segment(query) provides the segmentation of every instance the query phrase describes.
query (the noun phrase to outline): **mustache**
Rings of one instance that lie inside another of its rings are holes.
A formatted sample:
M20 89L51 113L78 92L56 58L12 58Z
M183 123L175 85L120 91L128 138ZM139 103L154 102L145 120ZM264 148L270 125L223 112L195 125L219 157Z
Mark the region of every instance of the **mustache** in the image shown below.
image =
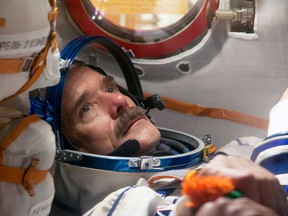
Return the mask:
M132 120L137 116L146 116L145 112L146 112L143 108L136 106L137 107L132 107L123 112L119 117L117 123L116 121L115 133L117 137L118 137L124 133L127 128L128 123Z

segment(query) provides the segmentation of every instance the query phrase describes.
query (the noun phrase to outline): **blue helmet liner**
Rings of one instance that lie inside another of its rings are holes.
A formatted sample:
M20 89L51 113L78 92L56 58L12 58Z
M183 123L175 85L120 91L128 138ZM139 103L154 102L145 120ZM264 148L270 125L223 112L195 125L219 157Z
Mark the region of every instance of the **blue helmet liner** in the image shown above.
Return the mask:
M56 159L72 165L90 168L120 172L155 172L167 170L191 167L197 165L203 161L203 150L205 146L204 142L200 139L191 135L168 129L160 128L161 136L173 139L180 142L184 143L189 146L193 150L176 155L156 157L154 156L128 157L111 156L86 153L67 149L65 145L66 139L63 134L61 118L62 112L62 95L65 82L69 69L80 50L87 45L93 43L99 44L110 52L119 65L123 73L127 85L128 93L140 100L141 106L148 109L156 107L163 110L164 105L159 102L158 95L145 101L143 95L141 84L133 64L127 54L119 46L109 39L101 36L81 36L68 43L61 52L60 68L61 78L57 85L46 89L46 101L49 105L49 120L55 133L57 146ZM148 104L153 104L150 106L145 106Z
M73 40L66 45L62 51L60 57L60 68L61 78L58 84L52 87L48 87L46 91L46 101L54 108L52 125L55 132L56 133L57 145L60 149L64 149L64 145L62 129L61 125L62 125L61 119L62 111L61 107L62 103L62 96L65 82L69 69L80 50L87 45L92 43L96 43L104 47L111 53L118 63L124 75L128 90L130 94L137 98L143 98L143 94L141 84L138 77L134 67L130 59L124 51L117 45L109 39L104 37L98 36L82 36Z

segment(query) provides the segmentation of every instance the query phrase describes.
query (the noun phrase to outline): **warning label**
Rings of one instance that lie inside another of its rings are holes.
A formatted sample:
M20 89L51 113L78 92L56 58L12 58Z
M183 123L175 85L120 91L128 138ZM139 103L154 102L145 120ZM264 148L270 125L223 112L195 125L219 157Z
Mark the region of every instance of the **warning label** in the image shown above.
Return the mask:
M49 214L52 204L54 196L54 192L53 195L48 198L48 199L36 204L30 209L30 213L29 216L49 216Z
M0 52L3 51L13 50L26 49L38 47L44 47L47 41L47 37L40 37L42 38L38 38L22 41L0 41Z
M0 57L9 57L9 55L16 56L14 55L27 54L29 55L33 53L38 52L46 45L50 30L49 26L46 28L42 29L25 33L15 34L0 35Z

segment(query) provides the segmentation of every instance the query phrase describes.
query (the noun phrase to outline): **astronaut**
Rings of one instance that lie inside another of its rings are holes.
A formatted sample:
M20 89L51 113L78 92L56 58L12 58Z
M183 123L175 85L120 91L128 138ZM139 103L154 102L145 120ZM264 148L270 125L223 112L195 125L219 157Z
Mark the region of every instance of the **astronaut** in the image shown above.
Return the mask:
M54 131L57 136L57 164L54 178L56 190L53 208L51 215L137 215L177 215L179 209L185 209L181 203L180 182L190 169L202 167L205 144L202 140L191 135L163 128L158 128L161 134L160 138L155 126L152 125L147 114L148 106L155 107L150 98L146 100L141 99L141 91L134 89L142 85L131 86L135 77L129 60L123 50L106 38L94 36L82 36L69 43L61 53L61 80L58 85L47 89L46 98L54 109L53 118ZM95 42L109 50L122 67L124 75L127 79L128 89L137 96L133 97L124 89L116 84L111 77L98 67L74 60L80 50L88 44ZM242 187L248 178L253 184L265 176L265 185L275 185L276 190L275 197L281 197L283 201L283 194L280 186L272 175L262 170L255 172L255 179L247 170L247 164L257 170L256 164L253 167L251 163L243 162L241 168L243 175L237 178ZM147 131L151 134L149 143L145 143L142 139ZM261 200L254 200L251 209L259 207ZM271 213L271 209L261 206L261 212ZM124 125L124 131L118 130L118 124ZM164 144L165 148L157 145L155 150L155 143ZM179 143L187 149L179 150ZM216 163L228 164L219 159ZM230 164L236 158L228 158ZM230 167L232 174L238 173ZM212 170L220 167L212 165ZM131 136L133 131L139 133ZM136 104L143 107L137 109ZM174 208L176 201L178 208ZM281 207L279 211L286 211ZM274 210L279 207L272 206ZM106 126L111 130L106 130ZM211 166L207 166L209 171ZM120 142L116 142L117 138Z
M153 214L154 210L160 205L172 204L175 197L170 193L175 189L180 190L180 183L188 168L195 167L202 163L203 157L204 141L194 136L165 128L157 128L150 120L149 109L156 107L162 110L163 106L158 94L144 100L141 86L131 61L127 54L117 45L109 39L98 36L82 36L71 41L61 52L61 79L58 85L46 89L46 99L54 109L52 126L57 137L57 156L58 160L54 177L56 190L54 207L59 208L51 214L65 214L58 211L65 208L67 213L85 214L96 204L103 201L110 193L119 190L116 194L120 193L124 189L132 185L140 185L128 194L142 193L143 205L139 211L146 215L149 208L148 214ZM74 60L80 50L91 43L100 45L110 52L117 61L124 74L126 80L128 91L116 84L112 77L108 75L98 67ZM155 197L153 203L143 202L148 197ZM96 213L104 216L111 207L101 211ZM163 199L161 195L166 196L170 195L168 200ZM75 131L75 126L79 129L80 133ZM172 176L167 179L161 176ZM88 99L93 96L93 102ZM84 88L82 83L87 83ZM92 85L94 89L87 87ZM147 207L153 204L153 208ZM160 193L155 193L155 189Z
M2 0L0 4L0 82L1 89L0 94L0 147L1 151L0 158L0 209L1 215L45 215L49 214L54 196L54 188L53 179L49 171L53 163L55 155L55 136L50 125L33 112L29 112L30 107L29 98L29 92L35 89L49 86L57 84L60 77L58 65L60 55L56 44L55 25L57 10L55 1L41 0L25 0L21 1L13 0ZM37 105L33 110L37 109Z

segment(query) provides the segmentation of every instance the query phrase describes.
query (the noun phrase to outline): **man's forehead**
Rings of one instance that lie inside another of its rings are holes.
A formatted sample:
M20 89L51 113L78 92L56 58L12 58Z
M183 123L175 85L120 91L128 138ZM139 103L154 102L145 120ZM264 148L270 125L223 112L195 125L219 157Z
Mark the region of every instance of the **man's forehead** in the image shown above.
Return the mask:
M81 65L75 64L77 65L72 65L68 72L67 79L67 80L71 80L75 82L76 82L75 79L78 80L76 79L84 80L80 78L82 77L82 75L84 79L85 77L89 76L89 78L94 78L92 77L99 79L101 82L105 77L105 75L101 74L103 73L100 73L94 69L91 68L85 65Z
M91 70L98 72L98 73L103 75L105 76L107 75L105 71L100 67L95 65L87 64L83 62L78 60L74 60L70 68L75 67L79 67L77 68L81 67L88 68Z
M69 85L70 86L81 87L79 90L82 89L82 90L88 87L101 88L101 86L105 85L109 85L109 84L113 83L117 84L113 76L109 75L104 75L93 69L85 65L81 65L78 68L76 64L76 67L70 69L72 69L73 70L68 72L68 78L69 80L69 74L71 74L72 78L69 82L68 80ZM75 74L74 79L72 74Z

